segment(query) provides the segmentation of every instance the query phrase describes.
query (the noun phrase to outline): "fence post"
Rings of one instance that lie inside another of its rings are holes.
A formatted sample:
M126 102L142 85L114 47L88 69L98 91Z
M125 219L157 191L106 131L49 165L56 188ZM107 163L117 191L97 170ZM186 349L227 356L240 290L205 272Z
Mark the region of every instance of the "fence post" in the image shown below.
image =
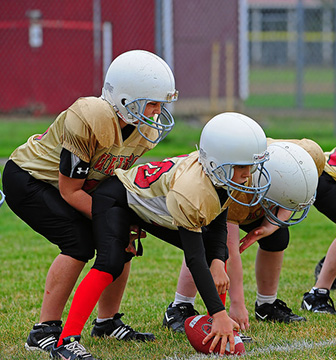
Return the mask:
M155 49L157 55L161 57L162 57L162 47L163 49L162 40L162 5L161 0L155 0Z
M304 41L303 37L304 33L304 12L302 0L298 0L297 7L297 42L296 71L296 106L299 110L303 108L303 81L304 59Z
M102 30L101 21L101 4L100 0L93 0L93 52L94 56L93 83L94 95L99 95L101 91L102 77L101 70L100 72L101 66L101 34Z

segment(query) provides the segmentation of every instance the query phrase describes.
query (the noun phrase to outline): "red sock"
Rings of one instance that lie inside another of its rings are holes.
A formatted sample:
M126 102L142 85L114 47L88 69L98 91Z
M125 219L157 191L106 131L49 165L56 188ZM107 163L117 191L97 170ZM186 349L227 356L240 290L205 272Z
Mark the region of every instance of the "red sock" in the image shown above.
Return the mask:
M226 296L227 292L224 292L226 293L220 295L220 299L221 299L224 306L225 306L226 302ZM227 261L225 261L225 272L227 272Z
M99 299L102 292L113 280L113 278L111 274L94 269L91 269L86 276L81 282L76 291L72 302L68 317L58 342L58 346L63 345L63 338L74 335L80 335L85 324Z
M226 292L223 294L219 295L221 300L222 300L223 305L225 306L226 300L226 296L227 292Z

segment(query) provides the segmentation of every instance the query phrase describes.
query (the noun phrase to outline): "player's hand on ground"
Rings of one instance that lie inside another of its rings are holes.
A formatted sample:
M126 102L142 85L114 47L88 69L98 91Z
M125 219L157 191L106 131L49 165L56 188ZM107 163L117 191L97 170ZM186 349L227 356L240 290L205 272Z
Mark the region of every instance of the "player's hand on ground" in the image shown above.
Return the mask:
M222 261L218 259L214 259L211 264L210 269L216 288L219 295L224 294L230 287L230 280L225 270L225 265Z
M223 356L224 355L227 342L229 342L230 346L230 353L234 354L235 346L235 342L234 338L233 329L239 331L239 325L235 321L230 318L225 310L224 310L212 315L213 321L211 332L203 339L203 345L212 340L212 343L209 349L209 351L211 354L220 340L221 344L219 355Z
M248 311L244 303L240 304L235 303L231 301L229 312L229 314L230 318L237 322L239 325L241 330L244 331L244 330L248 330L250 326L249 322L249 318Z

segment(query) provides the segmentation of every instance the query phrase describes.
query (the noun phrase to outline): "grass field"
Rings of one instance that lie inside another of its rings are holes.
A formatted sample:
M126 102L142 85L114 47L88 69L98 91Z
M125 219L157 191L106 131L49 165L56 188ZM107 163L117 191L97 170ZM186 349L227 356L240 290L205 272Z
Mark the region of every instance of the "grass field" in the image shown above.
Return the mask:
M297 104L297 86L296 67L288 68L280 66L278 67L251 67L249 78L250 84L249 98L245 101L245 105L249 107L258 107L266 109L273 108L283 109L296 108ZM335 76L332 68L324 67L305 67L303 72L302 87L302 107L305 109L324 109L332 110L334 107L334 100Z
M153 344L125 343L113 340L97 340L90 337L91 323L96 314L95 310L84 328L82 343L96 356L105 360L126 359L142 360L153 359L193 360L217 358L213 356L204 356L196 354L184 335L171 333L161 327L164 310L173 299L183 252L150 236L143 241L144 249L144 256L133 260L131 275L120 312L125 312L125 321L138 330L154 332L157 339ZM0 359L22 360L49 359L47 354L25 352L24 343L34 322L38 320L45 279L49 266L58 253L57 248L34 232L12 213L5 203L0 210L0 251L1 274L0 299ZM247 307L249 311L251 328L247 333L253 337L254 342L246 345L247 354L243 359L335 359L336 340L335 335L335 316L317 315L304 312L308 322L286 325L282 324L258 323L254 318L254 307L256 286L254 275L256 244L243 253L245 294ZM316 264L324 255L329 245L335 236L335 225L312 208L306 220L302 223L291 228L291 243L286 251L279 287L278 296L288 304L294 311L301 313L299 309L303 294L314 284L314 269ZM307 119L259 116L258 120L264 128L267 135L274 138L310 138L318 142L324 150L332 149L335 145L332 120L308 117ZM194 150L200 133L200 126L179 121L172 134L161 144L149 154L147 158L153 158L176 155ZM37 122L7 121L0 121L1 140L0 147L0 157L6 158L15 147L24 141L29 134L43 132L52 119L45 119ZM201 313L207 312L198 295L195 308ZM92 262L85 267L81 278L86 274ZM69 308L68 303L63 319L64 321Z

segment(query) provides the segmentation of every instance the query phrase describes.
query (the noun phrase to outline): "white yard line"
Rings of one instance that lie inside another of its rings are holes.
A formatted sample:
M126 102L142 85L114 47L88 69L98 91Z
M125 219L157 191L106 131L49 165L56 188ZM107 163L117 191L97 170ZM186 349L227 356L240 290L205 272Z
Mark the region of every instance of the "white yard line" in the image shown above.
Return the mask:
M335 338L317 342L304 340L300 341L297 340L290 343L286 344L271 345L263 347L258 347L246 352L245 356L230 356L230 359L241 358L242 360L247 357L260 354L281 353L287 352L288 353L292 351L314 349L320 347L325 347L329 346L336 345L336 338ZM219 359L219 357L214 355L195 354L190 357L182 357L176 356L163 358L166 360L192 360L215 359ZM224 360L227 357L223 357Z

